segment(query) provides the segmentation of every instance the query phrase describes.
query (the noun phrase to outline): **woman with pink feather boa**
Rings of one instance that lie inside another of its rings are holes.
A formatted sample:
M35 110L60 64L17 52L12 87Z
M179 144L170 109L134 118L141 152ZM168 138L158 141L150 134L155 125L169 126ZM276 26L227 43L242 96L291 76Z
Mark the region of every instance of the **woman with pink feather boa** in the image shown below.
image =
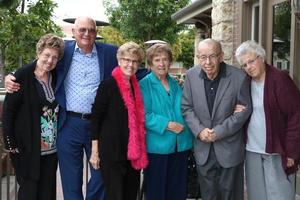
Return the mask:
M135 73L143 59L144 53L140 46L133 42L128 42L119 47L117 54L118 66L113 70L111 78L102 81L98 89L94 104L92 108L92 152L90 160L91 165L96 169L100 169L102 173L106 192L106 199L111 200L136 200L140 181L140 170L145 168L148 164L148 160L146 152L144 118L144 110L143 101Z

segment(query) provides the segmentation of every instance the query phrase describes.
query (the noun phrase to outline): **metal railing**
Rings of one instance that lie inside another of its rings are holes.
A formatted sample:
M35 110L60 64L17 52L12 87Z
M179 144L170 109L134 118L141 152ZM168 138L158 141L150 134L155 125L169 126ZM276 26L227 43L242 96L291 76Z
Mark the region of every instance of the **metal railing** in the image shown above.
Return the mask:
M9 154L3 151L3 148L1 143L0 156L1 154L0 165L1 184L0 187L0 196L2 200L17 200L17 189L18 187L15 175L14 174L14 170L12 166L10 161Z
M17 191L18 187L13 167L12 166L11 161L9 155L9 153L5 152L4 149L2 134L2 124L0 120L0 175L1 179L0 192L0 199L3 200L17 200ZM0 118L2 115L2 105L5 95L5 90L4 88L0 88Z

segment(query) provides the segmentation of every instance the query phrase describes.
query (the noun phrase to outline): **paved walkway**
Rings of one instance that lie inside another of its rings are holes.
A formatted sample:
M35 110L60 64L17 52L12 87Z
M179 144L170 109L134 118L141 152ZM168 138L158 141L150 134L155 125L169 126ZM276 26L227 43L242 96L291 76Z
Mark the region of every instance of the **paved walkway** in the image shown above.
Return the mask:
M63 200L63 196L61 182L59 170L58 168L57 175L57 200ZM3 177L2 180L2 194L0 199L2 200L6 200L7 199L6 192L7 181L6 177ZM14 196L15 192L14 191L15 182L15 178L16 177L12 176L10 178L10 196L11 196L10 200L14 200L15 199ZM83 193L85 196L86 182L86 173L84 173L84 174L83 181ZM296 196L295 200L300 200L300 195L296 195ZM84 171L85 172L86 167L84 165ZM247 200L246 196L245 195L245 200ZM189 200L195 200L193 199L186 199Z

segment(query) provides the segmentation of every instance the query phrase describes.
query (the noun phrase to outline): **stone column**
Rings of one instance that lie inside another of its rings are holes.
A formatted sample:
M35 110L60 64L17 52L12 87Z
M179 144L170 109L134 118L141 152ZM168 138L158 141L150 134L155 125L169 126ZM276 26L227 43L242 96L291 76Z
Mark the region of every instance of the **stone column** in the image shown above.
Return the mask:
M233 41L234 34L233 36L234 18L234 0L212 0L212 4L213 6L211 14L212 18L212 38L221 42L224 53L224 61L228 63L228 64L232 64L234 55L233 48Z
M205 29L197 28L195 32L194 48L194 65L198 65L199 63L198 64L198 59L196 58L197 52L197 47L199 42L206 38L207 34L208 34L207 31L203 30Z

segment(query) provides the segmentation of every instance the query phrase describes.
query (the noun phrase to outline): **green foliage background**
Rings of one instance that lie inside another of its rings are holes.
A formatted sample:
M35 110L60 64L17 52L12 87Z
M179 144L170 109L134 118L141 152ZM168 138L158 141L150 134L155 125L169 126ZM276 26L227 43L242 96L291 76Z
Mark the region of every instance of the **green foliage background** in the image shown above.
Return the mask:
M188 4L191 1L187 0L119 0L119 5L113 5L109 0L105 0L105 5L107 9L107 14L109 18L111 25L119 30L123 34L124 38L142 43L149 40L156 39L164 40L172 44L176 41L176 34L184 28L175 24L177 23L171 20L171 15Z
M120 0L118 5L111 4L109 0L105 0L105 4L107 8L107 13L112 26L108 27L100 27L99 34L104 37L103 42L111 43L119 46L127 41L133 40L143 45L144 42L153 39L158 39L166 41L171 44L173 51L174 59L184 63L184 67L189 67L193 65L194 39L193 30L187 30L185 26L177 25L176 22L171 20L171 15L185 6L191 1L187 0ZM51 18L55 7L58 6L51 0L40 0L36 1L28 0L0 0L0 69L6 73L13 71L23 64L26 64L35 58L35 46L39 38L46 33L54 33L63 37L61 30L54 22ZM25 1L28 5L28 10L23 12L21 6Z
M176 22L171 19L171 15L186 6L191 0L118 0L119 4L117 5L112 4L110 0L105 0L105 5L110 22L114 29L120 33L119 37L124 39L117 41L119 42L134 41L142 45L147 41L156 39L163 40L171 44L175 61L183 62L184 67L188 68L193 65L194 43L194 33L193 29L189 29L185 26L176 24ZM112 37L113 34L108 34L106 38L101 31L100 35L103 35L105 39ZM111 43L115 43L113 39Z
M56 6L57 5L51 1L53 0L39 0L35 3L31 2L33 1L28 1L28 10L24 13L22 12L20 7L13 6L11 7L1 7L0 10L0 67L4 66L4 69L6 73L14 70L20 66L21 64L25 64L34 59L36 54L35 51L35 46L37 42L41 36L47 33L55 33L62 36L61 30L51 19L53 11Z

